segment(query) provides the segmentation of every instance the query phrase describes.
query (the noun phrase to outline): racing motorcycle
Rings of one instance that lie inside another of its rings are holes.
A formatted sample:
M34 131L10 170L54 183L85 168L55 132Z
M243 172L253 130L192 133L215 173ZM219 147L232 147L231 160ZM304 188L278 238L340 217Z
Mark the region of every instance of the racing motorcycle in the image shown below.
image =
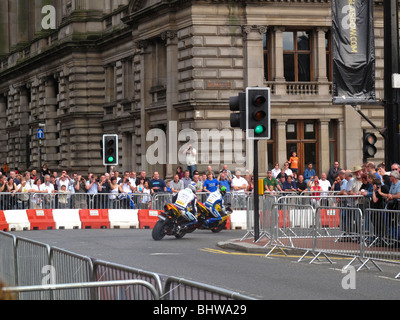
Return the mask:
M182 238L188 233L195 231L196 227L195 225L188 228L185 228L187 221L178 208L173 204L166 204L163 211L158 216L159 219L154 227L152 231L152 236L154 240L158 241L163 239L166 235L170 236L174 236L178 239Z
M209 211L202 202L197 202L197 208L198 214L197 216L198 222L195 226L197 229L210 230L214 233L218 233L226 227L228 217L232 214L232 211L230 207L226 207L225 211L226 213L225 214L221 212L221 207L218 203L216 206L216 209L219 213L221 215L222 219L221 221L212 223L208 226L207 225L206 221L211 218L213 218L213 217Z

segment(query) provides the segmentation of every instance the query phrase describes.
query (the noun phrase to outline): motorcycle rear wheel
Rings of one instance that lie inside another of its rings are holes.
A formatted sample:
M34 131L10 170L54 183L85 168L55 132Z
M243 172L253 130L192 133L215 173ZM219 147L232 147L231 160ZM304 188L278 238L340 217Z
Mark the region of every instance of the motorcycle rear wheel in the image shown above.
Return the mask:
M152 231L152 237L155 241L159 241L163 239L166 234L165 230L167 226L165 221L163 221L159 220L154 227Z

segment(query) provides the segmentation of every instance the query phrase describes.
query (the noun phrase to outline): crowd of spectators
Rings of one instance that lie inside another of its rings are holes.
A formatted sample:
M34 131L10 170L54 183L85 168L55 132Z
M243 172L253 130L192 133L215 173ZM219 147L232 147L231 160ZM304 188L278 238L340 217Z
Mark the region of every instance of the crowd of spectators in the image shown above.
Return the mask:
M58 208L88 207L93 199L87 195L105 195L95 204L100 208L114 208L117 202L119 207L127 208L132 207L132 201L136 207L150 207L153 194L161 193L169 193L173 195L187 187L189 183L194 183L199 194L206 195L217 190L219 186L225 186L227 190L227 201L232 196L241 202L240 207L245 207L246 195L254 191L254 178L252 174L238 170L232 173L226 164L216 170L210 165L203 173L196 170L184 170L178 165L172 179L168 180L160 178L159 172L155 172L149 177L146 172L126 171L122 174L111 166L111 172L98 175L89 172L86 178L76 173L70 174L64 170L59 173L48 169L45 163L40 173L35 170L21 173L16 170L7 171L5 164L0 172L0 192L6 193L9 197L0 197L2 209L33 208L43 208L54 205ZM372 162L365 163L362 167L356 167L351 170L343 170L337 161L328 172L318 175L310 162L303 174L297 171L297 159L291 156L291 160L284 163L282 169L277 162L273 169L267 171L267 176L263 182L265 194L275 194L279 192L289 192L301 194L306 191L315 192L328 192L333 191L339 195L361 195L370 199L372 207L395 206L400 198L399 165L393 163L391 172L385 172L385 164L376 165ZM132 193L135 198L125 196ZM15 192L19 196L12 196Z
M282 169L277 162L273 169L267 171L267 176L264 180L264 193L271 194L276 194L279 192L289 192L301 194L307 192L324 194L332 191L339 195L356 195L363 196L370 200L370 208L382 208L387 207L397 209L397 205L400 199L400 173L399 164L393 164L390 172L385 172L385 164L381 163L376 166L374 162L368 162L354 168L346 170L341 168L338 162L334 163L333 167L329 169L328 173L322 173L318 177L312 163L309 163L303 174L298 173L294 174L289 165L289 162L285 162Z

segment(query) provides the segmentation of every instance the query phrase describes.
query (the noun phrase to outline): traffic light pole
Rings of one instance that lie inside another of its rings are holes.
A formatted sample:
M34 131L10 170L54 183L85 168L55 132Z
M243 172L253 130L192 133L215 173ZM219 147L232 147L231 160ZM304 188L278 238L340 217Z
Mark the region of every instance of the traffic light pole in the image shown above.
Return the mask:
M385 124L386 130L385 134L386 138L385 143L385 158L386 170L390 170L392 163L400 163L400 90L396 88L393 88L392 75L400 73L399 49L398 13L398 4L397 0L383 0L384 10L384 70L385 114Z
M259 206L259 185L258 181L259 177L258 170L258 140L254 140L254 240L256 243L259 239L260 232L259 227L259 211L260 213Z

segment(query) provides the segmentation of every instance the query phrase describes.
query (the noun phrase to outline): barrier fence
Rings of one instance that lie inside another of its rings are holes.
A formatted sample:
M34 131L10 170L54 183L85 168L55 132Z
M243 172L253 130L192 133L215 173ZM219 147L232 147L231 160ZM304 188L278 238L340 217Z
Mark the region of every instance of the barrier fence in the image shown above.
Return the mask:
M162 275L142 270L98 260L33 241L0 231L0 279L9 285L3 291L17 294L17 298L23 300L160 300L171 300L175 299L184 300L198 300L206 297L218 300L254 300L253 298L231 291L204 284Z
M334 194L294 195L287 194L283 195L264 195L260 207L260 236L258 242L267 237L265 247L272 247L267 256L277 249L284 253L285 248L303 249L305 253L298 261L304 260L310 253L312 257L311 264L322 256L332 263L327 255L335 255L348 256L353 258L348 266L359 260L361 264L357 270L367 268L370 261L376 268L382 271L377 261L400 264L400 210L375 209L370 207L370 202L364 196L343 196ZM248 212L249 221L254 214L250 204ZM250 229L242 241L253 231ZM395 277L400 278L400 273Z
M140 193L99 193L95 194L83 193L24 193L8 193L2 192L0 195L0 210L16 210L39 209L146 209L163 210L165 204L172 202L174 194L170 193L154 193L153 195ZM237 194L227 193L224 198L225 203L235 209L246 209L246 200L250 193ZM208 193L204 192L197 193L198 201L203 202L207 201Z

